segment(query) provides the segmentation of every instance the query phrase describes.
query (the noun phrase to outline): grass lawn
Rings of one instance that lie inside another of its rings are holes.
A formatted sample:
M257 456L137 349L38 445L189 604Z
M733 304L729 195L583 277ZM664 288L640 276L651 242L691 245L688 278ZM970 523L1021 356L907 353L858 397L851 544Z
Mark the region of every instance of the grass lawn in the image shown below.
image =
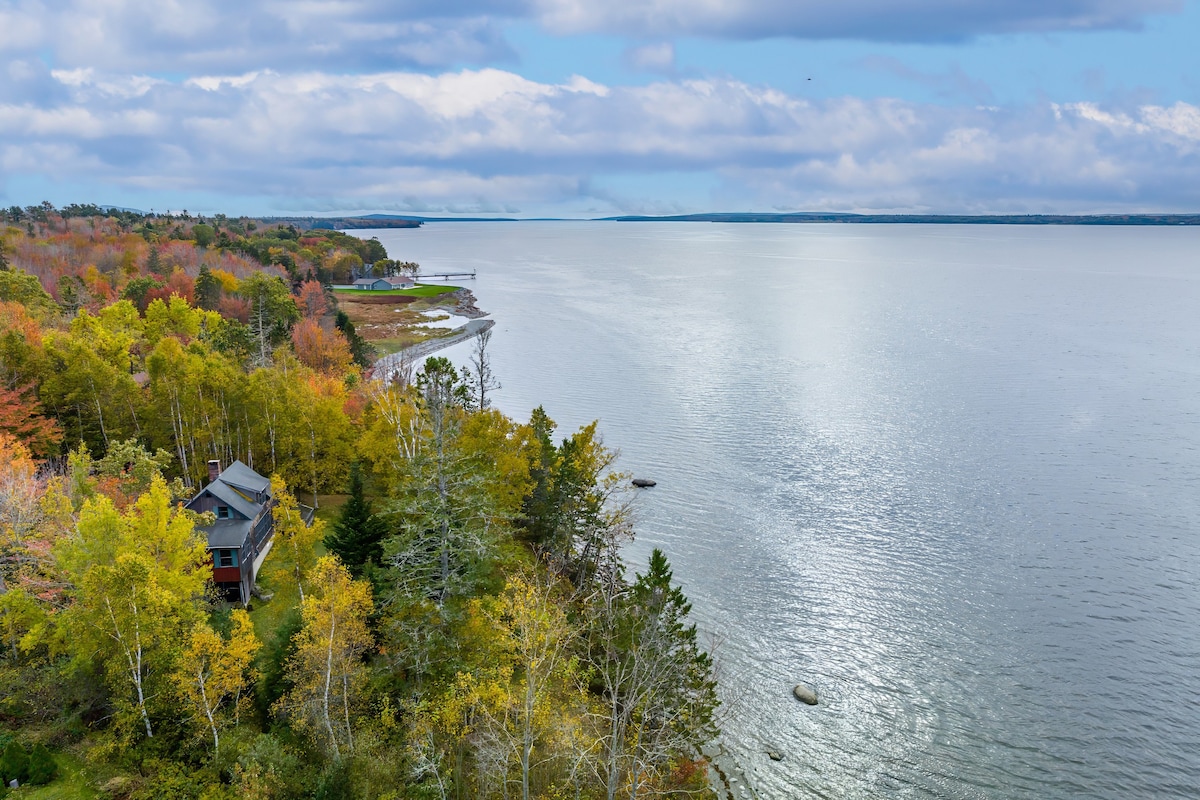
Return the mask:
M439 284L419 284L411 289L375 290L352 290L334 289L335 295L351 299L356 296L391 296L432 297L456 291L463 287Z
M270 601L254 599L251 604L250 616L260 641L269 642L274 640L275 632L288 612L299 603L299 594L293 571L294 563L288 548L277 541L264 561L256 582L263 592L274 595ZM315 520L325 522L326 531L339 514L339 509L347 501L348 495L318 495L318 507ZM314 552L317 558L327 553L324 544L319 540L314 543ZM310 494L306 499L312 501Z
M87 768L84 762L67 752L55 751L54 756L59 768L58 776L49 785L34 787L23 787L9 792L8 800L91 800L100 794L91 786L87 774Z

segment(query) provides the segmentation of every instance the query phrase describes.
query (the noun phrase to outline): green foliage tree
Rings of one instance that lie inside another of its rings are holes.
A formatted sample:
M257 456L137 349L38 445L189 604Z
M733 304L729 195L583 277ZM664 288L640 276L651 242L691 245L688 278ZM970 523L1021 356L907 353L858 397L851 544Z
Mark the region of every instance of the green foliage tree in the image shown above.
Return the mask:
M0 776L5 784L15 779L22 784L28 781L30 764L28 755L24 748L16 739L12 739L6 745L0 758Z
M365 369L372 366L376 353L375 348L358 334L350 318L344 311L338 310L335 316L335 326L346 337L351 349L351 355L354 362Z
M28 784L36 786L49 784L58 774L58 763L44 744L38 743L31 752L29 760L29 775Z
M239 283L239 293L251 303L250 328L256 345L255 362L256 366L264 366L270 363L273 349L287 340L292 324L300 319L300 313L290 291L281 278L270 276L258 271Z
M153 275L160 277L167 277L171 271L169 265L164 263L157 247L151 246L147 257L146 266L146 271Z
M216 232L214 228L207 224L202 223L193 226L191 232L196 245L201 248L207 248L214 243L216 236Z
M52 297L45 291L37 277L19 269L0 269L0 301L9 301L22 304L36 317L55 313L58 309Z
M324 541L327 550L338 557L355 577L361 577L369 564L380 564L383 553L383 543L387 530L381 519L373 515L370 502L365 497L360 465L356 462L351 468L348 500L342 507L339 517Z
M213 311L217 310L220 301L222 288L220 282L212 273L207 265L202 265L195 282L195 295L197 305L201 308Z
M118 725L126 734L139 725L152 738L151 704L167 702L171 696L169 678L178 655L178 647L199 616L198 606L209 574L205 540L196 533L191 515L173 507L169 492L162 478L155 478L148 490L122 515L106 496L85 501L77 525L77 535L60 542L56 550L59 565L72 586L73 604L58 617L76 662L96 662L107 678L112 701L118 710Z
M639 574L631 588L614 584L615 592L599 591L592 599L592 664L596 680L603 688L601 757L597 772L605 786L608 800L623 797L634 800L641 794L658 790L670 767L680 759L694 757L699 746L716 736L714 713L718 704L711 659L698 645L695 625L686 623L691 606L679 587L672 584L672 573L665 555L657 548L652 552L646 574Z

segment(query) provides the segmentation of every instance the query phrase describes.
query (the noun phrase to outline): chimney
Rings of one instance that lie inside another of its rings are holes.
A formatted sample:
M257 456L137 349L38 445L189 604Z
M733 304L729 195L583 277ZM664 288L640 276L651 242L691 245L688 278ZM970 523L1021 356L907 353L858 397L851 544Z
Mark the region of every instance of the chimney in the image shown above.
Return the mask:
M221 464L219 460L209 460L207 463L209 484L215 482L221 472Z

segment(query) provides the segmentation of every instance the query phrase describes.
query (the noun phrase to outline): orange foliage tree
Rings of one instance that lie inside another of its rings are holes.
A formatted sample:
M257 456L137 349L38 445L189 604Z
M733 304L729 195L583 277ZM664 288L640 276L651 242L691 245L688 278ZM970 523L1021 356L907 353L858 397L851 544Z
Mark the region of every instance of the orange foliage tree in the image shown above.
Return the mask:
M294 325L292 333L293 348L297 358L304 364L314 370L327 375L343 375L349 371L352 361L349 344L339 331L325 331L316 320L310 317Z

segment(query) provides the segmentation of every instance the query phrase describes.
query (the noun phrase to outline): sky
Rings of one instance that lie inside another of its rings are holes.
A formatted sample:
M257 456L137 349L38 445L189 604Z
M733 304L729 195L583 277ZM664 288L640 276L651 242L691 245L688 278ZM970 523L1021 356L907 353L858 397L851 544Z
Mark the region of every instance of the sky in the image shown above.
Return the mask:
M0 205L87 202L148 210L259 215L394 213L535 217L720 212L1075 213L1200 212L1200 0L431 0L0 0Z

